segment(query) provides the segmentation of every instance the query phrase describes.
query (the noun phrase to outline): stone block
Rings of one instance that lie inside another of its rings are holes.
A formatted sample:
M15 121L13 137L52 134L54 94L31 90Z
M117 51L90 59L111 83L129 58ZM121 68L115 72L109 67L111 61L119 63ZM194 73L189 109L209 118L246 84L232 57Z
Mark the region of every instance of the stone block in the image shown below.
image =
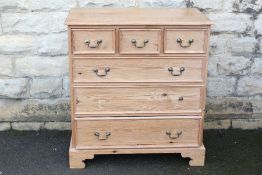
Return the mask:
M0 79L0 97L9 98L13 98L17 99L20 98L24 98L28 97L28 79L24 78L9 78L11 79L5 78L7 79Z
M257 19L255 21L255 29L257 33L257 34L262 35L262 14L261 14L259 15L258 15Z
M61 33L57 34L41 35L35 42L35 50L36 54L42 55L57 56L66 55L67 53L67 42L68 44L67 37L67 33Z
M16 76L27 76L31 77L38 76L60 76L68 74L68 60L67 56L49 57L48 56L44 57L33 56L30 56L26 57L18 58L15 60L16 72Z
M52 33L65 32L67 27L63 24L68 14L67 12L50 12L46 13L40 12L33 12L31 13L3 13L2 16L2 24L3 30L5 33L9 33L14 34L20 33L33 34L31 33L40 34L45 34Z
M200 9L215 11L222 10L223 6L223 1L219 0L212 0L214 1L206 0L191 0L190 2L194 5L192 6Z
M237 12L252 13L256 13L260 11L262 7L262 1L260 0L226 0L225 2L224 0L224 5L223 7L224 11L233 12Z
M262 56L262 37L260 37L258 45L258 51Z
M211 35L210 42L210 55L218 55L220 56L226 54L226 55L230 55L231 53L231 40L235 38L236 36L233 34L220 34L216 35Z
M234 5L234 11L238 12L253 13L258 12L262 10L262 0L235 0Z
M70 95L70 82L69 77L64 77L63 80L63 96L65 97L69 97Z
M255 37L240 37L242 38L234 37L236 38L232 39L230 44L231 46L232 54L241 55L245 54L246 53L251 53L255 51L257 43L257 39L256 41Z
M213 21L214 25L212 27L212 31L215 32L229 32L248 33L252 33L252 31L249 31L253 28L252 27L251 15L242 13L236 14L232 13L228 13L224 12L225 13L213 13L207 14L209 18Z
M249 58L241 56L222 56L218 58L220 59L219 60L217 64L217 68L218 74L223 75L243 75L247 74L250 70L249 69L251 66L251 62L252 64L251 58Z
M11 125L12 129L15 130L26 131L24 130L33 131L37 131L41 129L44 125L44 123L42 122L12 122Z
M0 99L0 121L18 121L37 122L56 121L60 121L64 122L66 121L70 121L70 109L69 100L68 98L54 99L45 99L41 100L37 99L26 99L22 100L10 99Z
M258 95L257 96L253 96L249 97L249 100L252 102L253 114L257 114L260 115L261 119L262 117L262 96Z
M168 7L177 8L186 7L186 5L187 1L185 0L142 0L140 1L139 2L139 7Z
M76 8L77 6L77 1L75 0L31 0L30 5L30 10L35 11L67 11L71 9L72 8Z
M208 59L208 76L211 77L217 76L217 66L219 62L219 56L216 56L210 55Z
M79 6L82 7L96 7L100 8L104 7L102 8L109 7L134 7L136 4L136 0L87 0L89 1L83 0L79 0Z
M30 82L30 97L33 98L41 98L39 99L46 98L52 98L61 97L62 95L62 79L60 78L32 78Z
M0 11L16 11L27 10L28 8L27 4L26 6L26 1L28 0L0 0Z
M231 126L231 121L229 119L226 119L222 120L205 120L204 127L204 129L229 129Z
M209 77L207 83L207 94L209 97L214 96L226 96L231 95L233 94L235 90L235 86L236 80L234 77Z
M237 129L257 129L262 128L262 118L260 119L236 119L232 120L232 128Z
M69 122L46 122L44 126L43 125L43 129L52 130L70 130L71 128L71 123Z
M4 131L9 130L11 129L11 125L10 122L0 122L0 131Z
M13 74L13 58L9 56L2 55L1 57L0 55L0 64L1 62L0 71L0 75L3 76L12 76Z
M21 54L23 53L32 51L34 46L34 37L30 35L0 35L0 53L3 54Z
M253 65L252 63L251 69L251 73L257 75L262 75L262 56L260 57L254 58Z
M239 116L243 114L244 115L249 115L253 113L253 107L252 100L251 100L246 97L208 97L207 100L206 110L208 115L227 115L227 119L230 115L237 115Z
M247 96L250 95L262 94L262 77L260 76L247 76L249 77L244 77L240 78L238 82L237 93L239 95Z

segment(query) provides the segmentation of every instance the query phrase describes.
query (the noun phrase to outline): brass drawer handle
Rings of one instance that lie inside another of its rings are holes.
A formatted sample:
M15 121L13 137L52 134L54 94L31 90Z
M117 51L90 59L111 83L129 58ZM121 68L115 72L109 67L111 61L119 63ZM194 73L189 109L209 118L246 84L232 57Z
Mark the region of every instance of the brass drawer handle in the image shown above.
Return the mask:
M173 76L178 76L183 75L181 74L185 71L185 67L180 67L178 71L180 73L175 73L175 68L171 67L169 67L168 70L171 74Z
M104 77L107 76L108 72L110 72L110 68L109 67L105 67L107 68L104 68L104 73L99 73L99 70L98 69L94 69L93 71L96 75L100 77Z
M146 39L143 41L143 44L139 45L136 44L138 43L136 39L132 39L131 42L136 48L144 48L149 41L150 40Z
M102 41L103 40L99 39L95 41L94 40L94 45L91 45L91 40L86 40L84 41L86 45L90 48L95 48L99 47L102 42Z
M172 139L177 139L182 135L182 131L178 131L175 133L174 133L170 131L166 131L166 136L167 134L169 138Z
M93 134L98 137L99 140L107 140L108 138L111 134L111 132L97 131Z
M179 47L186 48L187 48L191 46L191 44L195 41L193 39L189 39L186 43L188 44L183 44L183 40L181 38L177 38L177 41L176 42L181 46Z

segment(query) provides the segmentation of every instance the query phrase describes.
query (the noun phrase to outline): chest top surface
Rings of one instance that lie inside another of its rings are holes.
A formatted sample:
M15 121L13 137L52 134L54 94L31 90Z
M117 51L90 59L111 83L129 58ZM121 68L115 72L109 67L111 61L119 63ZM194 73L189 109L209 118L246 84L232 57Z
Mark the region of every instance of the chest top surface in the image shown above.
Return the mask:
M208 18L196 9L192 8L182 8L178 9L170 8L77 8L71 10L67 18L66 23L68 25L211 25L212 23Z

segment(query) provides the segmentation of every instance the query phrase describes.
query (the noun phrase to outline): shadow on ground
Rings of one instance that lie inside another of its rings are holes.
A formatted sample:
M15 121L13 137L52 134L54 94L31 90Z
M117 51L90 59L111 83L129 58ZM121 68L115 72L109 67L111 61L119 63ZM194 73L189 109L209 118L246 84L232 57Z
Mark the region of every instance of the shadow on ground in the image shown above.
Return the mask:
M78 175L82 174L95 175L159 175L189 174L228 175L234 174L241 175L262 175L262 130L211 130L205 131L204 138L205 145L207 150L206 155L206 163L204 167L192 167L188 166L188 159L182 159L180 154L160 154L138 155L113 155L95 156L95 159L87 161L87 168L82 170L70 170L68 167L68 151L70 136L70 131L47 131L43 130L38 132L22 132L14 131L0 132L0 175Z

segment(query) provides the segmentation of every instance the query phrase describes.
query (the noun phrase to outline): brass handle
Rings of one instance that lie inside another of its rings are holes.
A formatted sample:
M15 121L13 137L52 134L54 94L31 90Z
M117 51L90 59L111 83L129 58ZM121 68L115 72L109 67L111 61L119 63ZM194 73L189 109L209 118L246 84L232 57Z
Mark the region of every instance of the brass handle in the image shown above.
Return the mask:
M187 48L191 46L191 44L195 41L193 39L189 39L186 43L188 44L183 44L183 40L181 38L177 38L177 41L176 42L181 46L179 47L186 48Z
M97 131L93 134L98 137L99 140L107 140L108 138L111 134L111 132Z
M185 67L180 67L178 71L180 73L175 73L175 68L171 67L169 67L168 70L171 74L173 76L178 76L183 75L181 74L185 71Z
M90 48L95 48L100 47L98 46L102 43L102 39L97 39L99 40L94 41L94 45L91 45L91 40L86 40L84 41L86 45Z
M144 48L149 41L150 40L146 39L143 41L143 45L137 45L137 43L138 43L136 39L132 39L131 42L136 48Z
M178 131L175 133L174 133L170 131L166 131L166 135L168 135L170 139L177 139L182 135L182 131Z
M110 69L111 68L108 67L104 68L104 73L102 73L100 74L98 69L94 69L93 71L96 75L100 77L104 77L107 76L107 75L110 70Z

